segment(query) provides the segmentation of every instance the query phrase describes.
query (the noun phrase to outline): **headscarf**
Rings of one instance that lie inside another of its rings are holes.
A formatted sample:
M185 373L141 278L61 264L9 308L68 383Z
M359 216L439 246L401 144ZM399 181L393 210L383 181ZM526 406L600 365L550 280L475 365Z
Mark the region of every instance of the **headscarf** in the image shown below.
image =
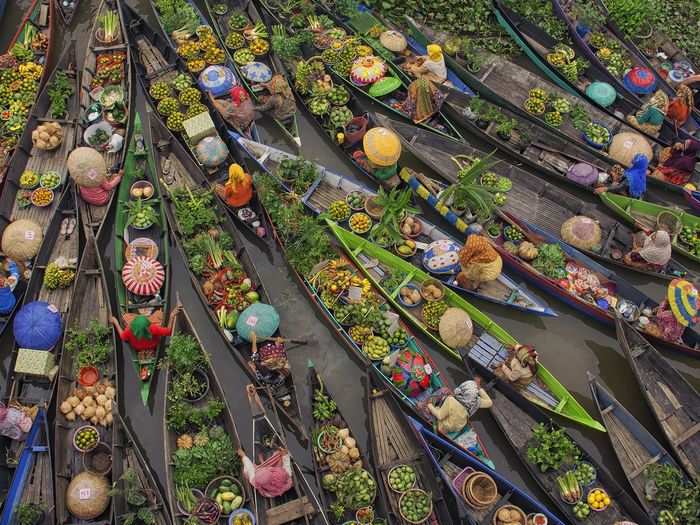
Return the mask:
M470 418L477 412L480 406L479 388L476 382L472 380L467 380L454 389L453 393L453 397L459 401L464 406L468 413Z
M443 56L442 54L442 50L440 46L436 44L429 44L427 47L427 52L430 59L436 62L441 60Z
M490 263L498 259L500 256L496 250L492 246L488 239L481 235L473 234L468 237L463 248L461 249L459 254L461 267L466 268L471 264L482 263Z
M659 230L646 237L643 247L639 250L639 254L647 263L663 266L667 264L671 258L672 254L672 248L670 236L666 230Z
M239 107L248 97L247 93L243 87L239 86L234 86L230 93L232 102L235 107Z
M228 173L228 177L227 184L234 192L238 189L240 184L246 185L250 183L250 176L246 174L242 167L238 163L234 163L229 166Z
M280 74L275 74L265 85L266 89L272 94L277 94L281 95L285 97L293 97L293 94L289 85L284 77Z
M151 322L147 316L141 315L137 315L131 322L129 326L132 333L136 339L151 339L152 335L150 331Z
M631 166L625 170L625 176L627 180L629 194L635 198L641 198L644 194L646 190L646 180L649 161L645 154L638 153L634 157Z
M533 346L517 344L514 347L514 354L522 366L530 369L533 374L536 373L538 365L538 355Z

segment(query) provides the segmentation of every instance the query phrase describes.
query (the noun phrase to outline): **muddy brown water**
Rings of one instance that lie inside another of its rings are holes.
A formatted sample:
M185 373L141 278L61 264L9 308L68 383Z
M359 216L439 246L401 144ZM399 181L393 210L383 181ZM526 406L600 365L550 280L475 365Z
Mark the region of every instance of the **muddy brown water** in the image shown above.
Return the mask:
M590 413L597 417L586 379L586 370L598 375L618 399L663 443L663 437L643 399L631 370L616 342L613 329L598 324L558 301L536 292L558 312L558 318L540 318L481 301L474 303L522 342L535 345L544 364L571 391ZM308 344L290 350L290 357L305 415L310 421L309 394L305 383L307 362L312 360L324 378L360 443L367 451L367 417L365 411L365 374L363 368L335 338L292 278L283 259L272 242L262 243L254 239L247 239L247 244L263 281L281 315L281 327L284 335L307 340ZM252 439L249 410L243 390L248 378L238 367L209 318L193 289L182 260L172 251L172 301L177 291L193 320L220 378L236 420L239 434L246 448L250 448ZM151 396L151 407L145 408L140 401L137 378L130 363L120 356L120 412L127 416L157 476L162 482L164 468L162 419L164 384L156 378ZM475 418L475 424L499 471L529 489L547 505L553 508L522 466L487 412L480 412ZM357 177L351 166L330 147L306 115L302 114L300 122L304 156L348 176ZM53 60L71 38L77 41L79 61L84 54L87 37L99 0L82 0L71 27L65 30L59 21ZM566 424L571 433L625 485L624 477L606 435L571 424ZM8 0L7 12L1 22L0 49L4 49L15 30L30 0ZM700 361L670 352L663 353L695 386L700 386ZM620 270L621 275L655 298L661 298L666 288L658 281ZM434 349L432 353L453 381L458 383L466 378L463 370ZM153 24L154 20L149 0L129 0L130 4ZM2 373L5 378L13 339L5 336L0 350L4 363ZM263 125L268 143L288 149L289 145L268 126ZM310 455L292 440L292 450L303 465L310 466ZM100 242L105 263L111 267L112 244L108 238ZM594 196L582 193L582 197L594 202ZM428 214L429 218L439 224L438 219ZM675 199L664 194L666 200Z

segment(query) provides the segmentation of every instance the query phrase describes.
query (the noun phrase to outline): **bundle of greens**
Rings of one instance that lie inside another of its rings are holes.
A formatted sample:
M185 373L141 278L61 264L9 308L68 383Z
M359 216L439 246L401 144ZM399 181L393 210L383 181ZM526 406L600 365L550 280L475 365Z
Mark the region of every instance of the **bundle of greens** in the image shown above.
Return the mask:
M200 189L181 188L170 193L175 207L175 213L179 228L183 236L188 237L200 232L214 227L220 222L220 218L217 216L213 192L202 188Z
M527 450L527 460L540 468L541 472L545 472L558 469L563 464L574 464L579 460L581 453L575 443L569 438L564 429L560 428L550 428L540 423L532 429L532 438Z
M185 0L155 0L154 3L157 11L160 17L163 28L168 35L175 33L192 34L200 23L199 17L191 5Z
M532 263L533 267L548 277L555 279L566 278L566 257L559 244L542 244L538 249L538 254Z
M212 235L215 231L204 231L187 240L183 239L183 247L190 267L194 274L198 276L202 275L210 263L213 265L220 263L218 259L223 257L226 253L233 249L234 245L233 238L227 233L216 230L216 234ZM216 260L209 260L212 254Z
M233 447L231 440L226 434L225 430L219 426L213 426L202 434L195 436L196 443L189 448L180 448L173 454L174 481L176 486L203 489L214 478L221 475L226 475L238 477L241 469L241 463Z
M50 109L52 118L57 119L65 117L67 113L67 105L68 101L74 92L74 88L67 73L63 69L56 72L52 81L48 88L48 93L50 100Z
M74 368L76 371L83 367L92 366L98 367L107 362L113 350L110 340L111 327L105 326L94 320L90 324L87 329L71 329L67 330L65 339L64 348L73 355L74 363Z

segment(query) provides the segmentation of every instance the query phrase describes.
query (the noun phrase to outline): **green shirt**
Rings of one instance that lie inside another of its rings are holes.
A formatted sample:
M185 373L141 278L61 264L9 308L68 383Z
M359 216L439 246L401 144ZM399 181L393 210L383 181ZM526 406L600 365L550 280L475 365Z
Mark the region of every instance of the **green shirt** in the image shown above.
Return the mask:
M389 179L397 174L397 165L396 163L392 165L387 167L378 167L374 168L373 173L374 177L381 181L385 181Z

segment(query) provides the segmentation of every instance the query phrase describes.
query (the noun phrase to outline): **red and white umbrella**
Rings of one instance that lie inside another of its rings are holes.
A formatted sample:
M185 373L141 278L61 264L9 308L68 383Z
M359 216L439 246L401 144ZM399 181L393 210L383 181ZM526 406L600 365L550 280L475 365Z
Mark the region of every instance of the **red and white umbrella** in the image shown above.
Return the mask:
M159 291L163 284L165 275L163 266L155 259L151 257L138 256L129 260L124 266L122 270L122 278L124 283L128 290L137 295L146 296L155 294Z

